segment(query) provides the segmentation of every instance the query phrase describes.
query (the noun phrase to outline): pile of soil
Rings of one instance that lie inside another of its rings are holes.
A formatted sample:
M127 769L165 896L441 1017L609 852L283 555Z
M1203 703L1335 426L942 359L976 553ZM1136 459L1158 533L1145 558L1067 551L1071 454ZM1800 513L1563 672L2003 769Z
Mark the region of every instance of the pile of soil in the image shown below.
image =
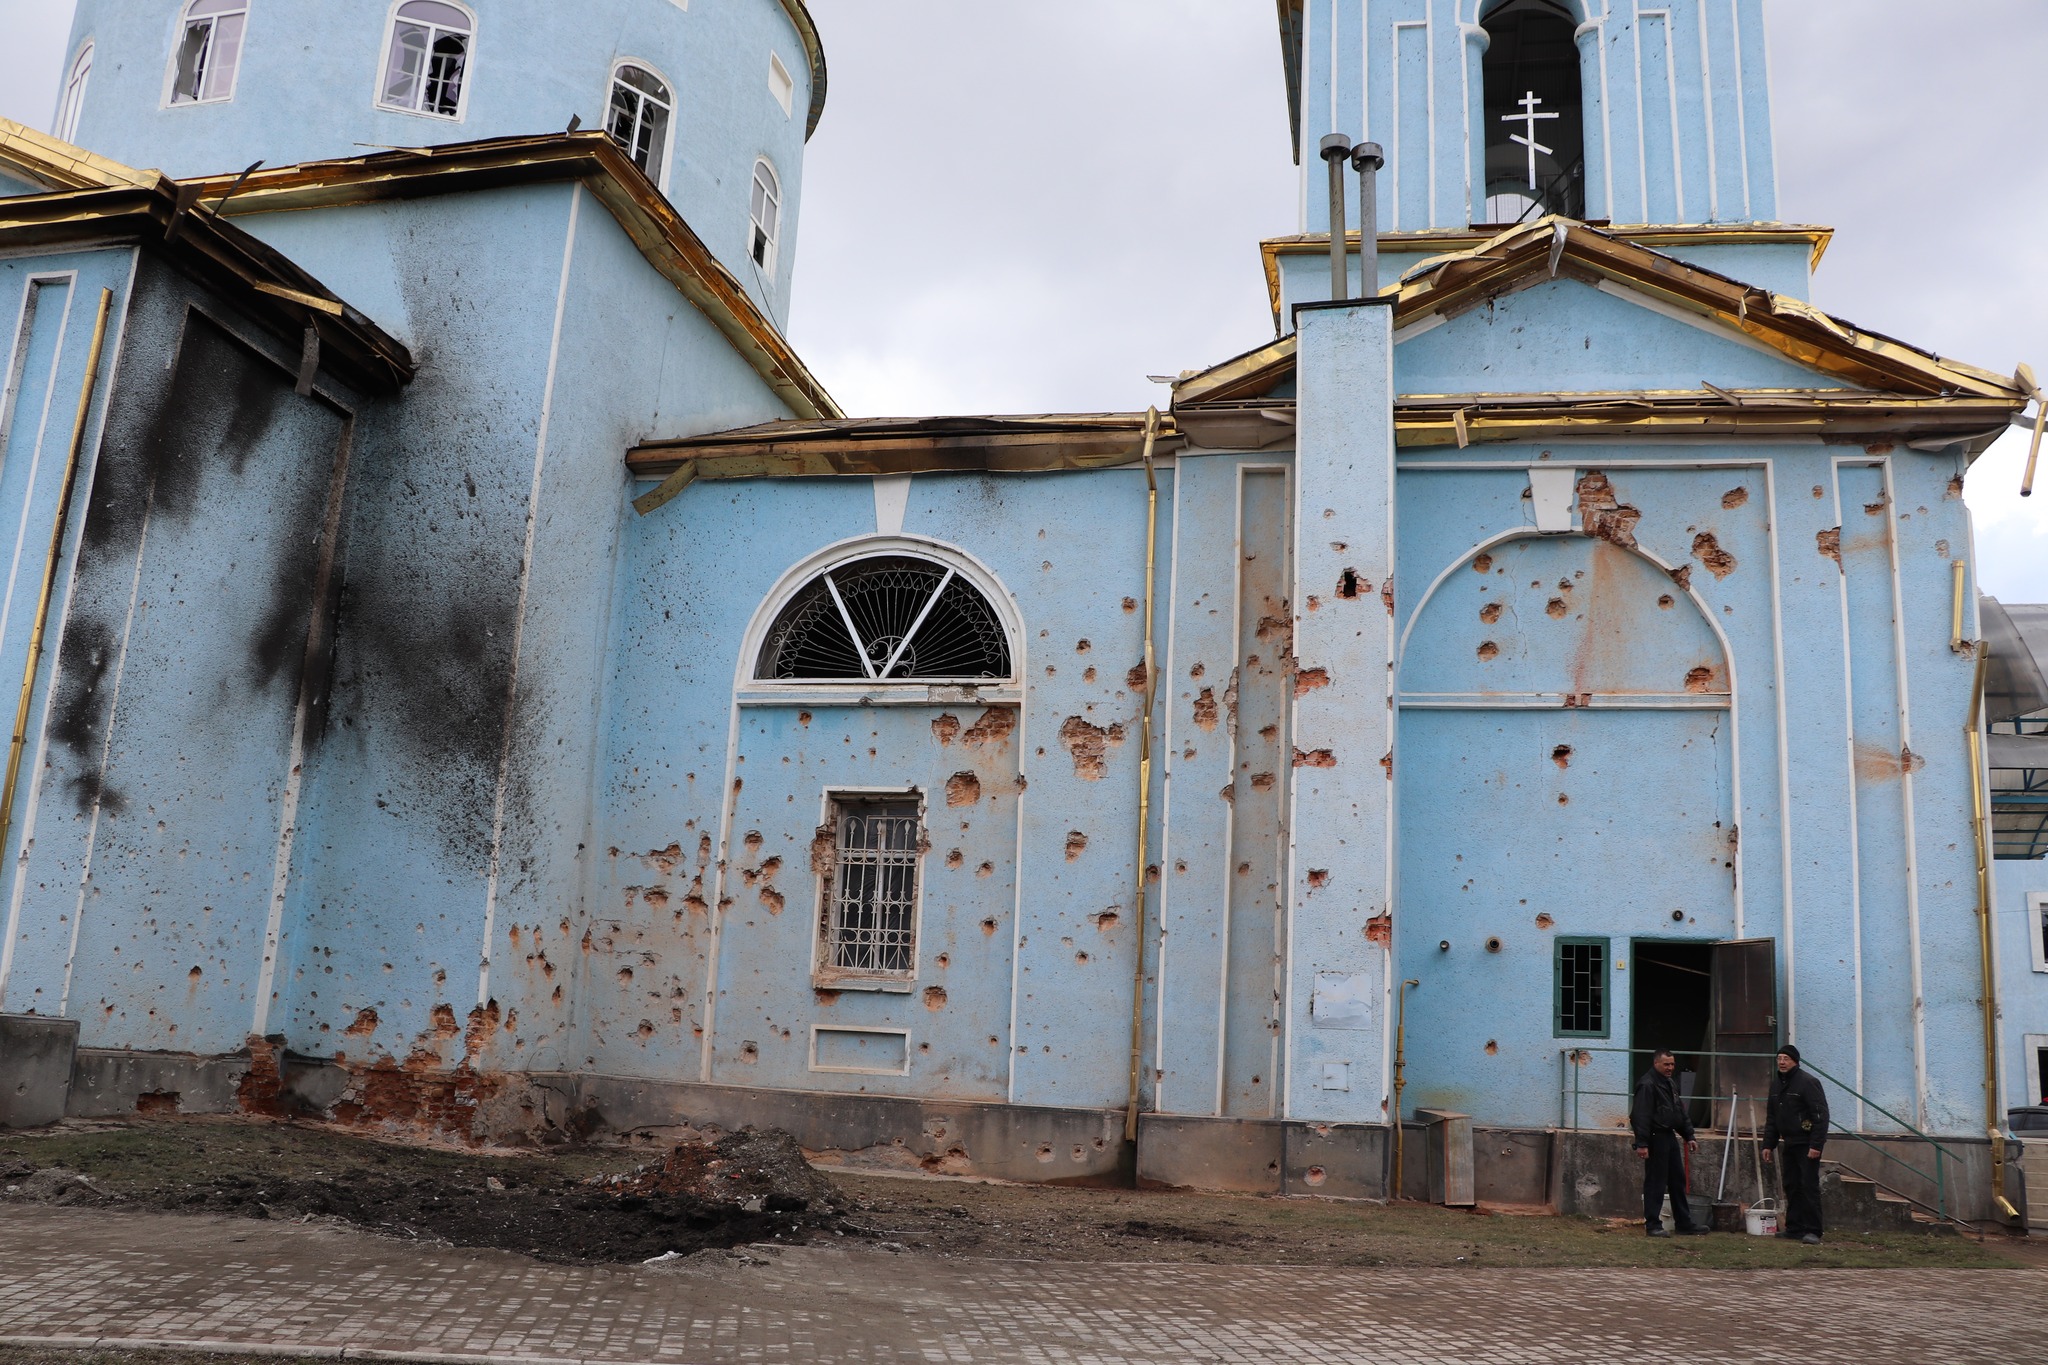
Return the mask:
M0 1199L15 1202L99 1205L124 1204L256 1218L331 1217L387 1234L520 1252L551 1261L631 1262L777 1239L798 1240L819 1230L838 1232L847 1203L827 1178L809 1166L794 1139L784 1132L747 1129L707 1143L678 1143L659 1160L626 1173L579 1178L550 1168L494 1163L493 1171L448 1169L355 1170L336 1175L225 1173L121 1193L68 1169L0 1157Z

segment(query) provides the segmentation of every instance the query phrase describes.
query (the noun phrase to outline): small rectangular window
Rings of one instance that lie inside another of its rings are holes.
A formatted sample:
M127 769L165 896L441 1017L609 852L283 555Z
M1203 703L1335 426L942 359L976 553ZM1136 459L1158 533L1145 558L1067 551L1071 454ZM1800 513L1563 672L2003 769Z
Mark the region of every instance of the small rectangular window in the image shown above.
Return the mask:
M1557 942L1554 969L1554 1034L1561 1037L1608 1037L1610 1030L1608 999L1609 943L1606 938L1562 938Z
M771 93L786 115L791 115L793 108L794 86L793 77L778 55L771 52L769 78L769 86Z
M2027 920L2033 971L2048 973L2048 893L2033 893L2028 896L2028 913Z
M819 962L823 976L908 979L915 974L919 867L922 855L921 802L916 792L879 795L835 794L828 803L833 839L833 865L824 885Z

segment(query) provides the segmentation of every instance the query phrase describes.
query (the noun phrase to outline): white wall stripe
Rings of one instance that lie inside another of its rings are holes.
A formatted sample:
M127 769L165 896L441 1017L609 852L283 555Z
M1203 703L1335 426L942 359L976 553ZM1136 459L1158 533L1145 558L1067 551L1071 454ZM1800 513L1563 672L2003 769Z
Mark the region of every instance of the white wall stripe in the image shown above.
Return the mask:
M478 981L477 1004L484 1007L489 1001L490 960L494 942L495 915L502 868L504 822L512 744L514 739L519 670L538 521L538 514L566 303L568 297L583 189L579 182L572 188L536 442L536 449L528 501L507 688L488 859Z

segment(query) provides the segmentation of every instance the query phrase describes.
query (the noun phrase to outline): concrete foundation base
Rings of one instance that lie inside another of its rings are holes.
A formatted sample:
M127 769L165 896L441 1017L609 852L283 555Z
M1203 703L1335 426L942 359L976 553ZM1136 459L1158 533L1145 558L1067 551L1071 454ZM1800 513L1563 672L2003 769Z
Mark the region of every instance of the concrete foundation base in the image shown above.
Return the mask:
M1428 1201L1445 1188L1445 1125L1402 1124L1398 1163L1392 1126L1144 1114L1135 1145L1124 1142L1122 1111L760 1089L577 1073L412 1072L384 1064L366 1070L284 1052L274 1041L252 1040L252 1052L224 1056L75 1049L75 1022L0 1015L0 1126L152 1113L283 1113L390 1131L418 1128L475 1141L563 1141L603 1131L654 1138L753 1127L782 1128L827 1166L983 1176L1024 1182L1111 1183L1265 1194L1384 1199L1399 1163L1403 1198ZM1627 1132L1471 1126L1469 1142L1470 1196L1480 1204L1548 1207L1567 1215L1640 1219L1641 1166ZM1910 1227L1912 1207L1941 1208L1962 1222L2000 1225L1991 1201L1991 1149L1984 1139L1944 1138L1941 1179L1934 1181L1934 1148L1922 1139L1874 1136L1830 1142L1823 1192L1831 1225L1872 1230ZM1703 1136L1692 1166L1694 1195L1747 1204L1778 1196L1777 1173L1766 1166L1760 1190L1753 1143L1737 1142L1723 1165L1724 1138ZM2026 1209L2023 1162L2008 1163L2007 1197Z
M29 1015L0 1015L0 1129L36 1127L56 1122L65 1115L72 1080L79 1027L78 1021Z

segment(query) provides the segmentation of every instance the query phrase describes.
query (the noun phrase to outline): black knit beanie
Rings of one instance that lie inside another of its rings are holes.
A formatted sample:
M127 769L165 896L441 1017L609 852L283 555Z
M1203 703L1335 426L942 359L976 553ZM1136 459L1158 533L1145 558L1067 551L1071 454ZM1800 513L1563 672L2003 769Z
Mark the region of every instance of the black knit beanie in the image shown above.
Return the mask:
M1796 1066L1801 1062L1800 1052L1796 1046L1788 1043L1778 1048L1778 1054L1790 1057Z

